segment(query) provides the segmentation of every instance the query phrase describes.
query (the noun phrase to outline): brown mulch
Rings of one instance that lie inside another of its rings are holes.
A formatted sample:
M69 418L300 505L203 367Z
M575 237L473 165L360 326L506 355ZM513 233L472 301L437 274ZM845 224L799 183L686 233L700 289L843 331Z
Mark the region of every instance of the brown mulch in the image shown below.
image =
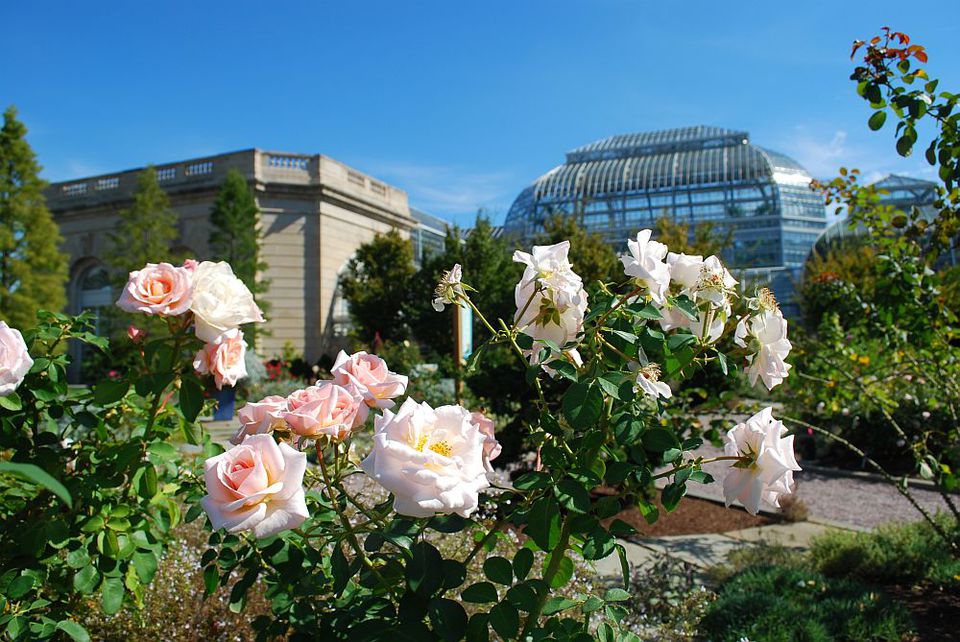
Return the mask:
M649 525L637 508L630 508L605 521L605 526L617 518L637 529L640 537L657 537L679 535L718 533L773 524L777 521L762 515L753 516L742 509L737 507L726 508L721 504L702 499L685 497L673 512L666 512L657 498L656 502L660 511L658 521Z
M893 599L903 605L911 614L918 636L914 639L920 642L954 640L958 639L958 623L960 623L960 592L952 591L931 585L899 586L884 586L885 591Z

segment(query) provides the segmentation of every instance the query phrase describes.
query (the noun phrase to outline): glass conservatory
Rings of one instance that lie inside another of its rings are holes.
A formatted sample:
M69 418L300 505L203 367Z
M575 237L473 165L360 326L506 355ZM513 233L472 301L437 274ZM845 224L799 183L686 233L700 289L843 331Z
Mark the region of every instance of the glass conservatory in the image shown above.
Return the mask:
M602 235L619 249L642 228L653 228L656 220L664 216L690 224L691 234L698 223L712 221L721 232L732 231L733 243L722 256L727 264L746 278L769 282L785 307L790 307L794 283L810 250L826 224L823 199L809 188L811 177L794 159L750 143L748 132L704 126L611 136L567 152L565 163L547 172L519 194L506 216L504 231L525 243L537 235L546 219L555 214L576 215L585 227Z

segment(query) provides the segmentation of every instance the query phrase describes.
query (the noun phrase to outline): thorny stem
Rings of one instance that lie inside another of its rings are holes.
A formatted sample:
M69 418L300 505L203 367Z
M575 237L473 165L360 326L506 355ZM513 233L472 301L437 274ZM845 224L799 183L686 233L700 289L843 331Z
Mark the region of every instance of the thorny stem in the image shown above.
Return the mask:
M468 566L480 551L487 543L489 541L496 536L505 520L505 518L500 518L495 523L482 538L478 541L463 562L464 566Z
M926 509L922 507L909 491L905 488L877 462L848 440L825 429L795 418L787 417L781 417L782 421L803 427L836 441L864 459L873 468L888 482L894 486L901 495L905 497L930 525L935 531L947 544L951 551L956 555L958 551L957 545L953 540L933 518Z
M602 328L605 321L612 313L618 309L630 299L640 294L643 290L644 286L638 285L635 289L619 298L616 304L604 313L598 320L596 325L597 331Z

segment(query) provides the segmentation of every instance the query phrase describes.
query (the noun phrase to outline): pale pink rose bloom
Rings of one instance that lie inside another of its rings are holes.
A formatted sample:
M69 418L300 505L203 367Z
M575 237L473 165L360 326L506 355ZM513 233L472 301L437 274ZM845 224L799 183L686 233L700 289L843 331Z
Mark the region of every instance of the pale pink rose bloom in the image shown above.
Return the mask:
M515 251L512 257L514 262L522 263L527 266L521 278L521 283L529 281L539 281L546 289L561 292L565 292L572 296L576 296L583 288L582 278L573 271L573 267L568 257L570 241L563 241L557 244L546 246L534 246L530 253Z
M792 366L784 361L792 349L792 344L787 338L787 323L779 309L760 312L752 316L741 318L736 328L734 341L737 345L750 349L751 353L746 358L748 365L746 372L751 385L755 385L759 377L768 390L780 384L787 377Z
M11 328L4 322L0 320L0 396L6 396L15 391L31 368L34 362L30 356L26 345L21 334L17 329Z
M198 261L194 259L186 259L183 264L182 268L192 273L194 272L199 265Z
M498 457L502 450L502 447L495 437L495 423L480 412L475 411L471 413L471 422L476 425L479 431L484 438L483 447L483 453L484 465L488 473L492 472L493 468L490 462Z
M774 419L771 408L767 407L747 420L728 431L724 439L724 455L741 457L741 461L734 463L723 482L725 502L728 507L734 500L739 500L750 514L757 514L762 500L779 507L779 497L792 491L793 472L801 470L794 455L793 436L783 437L786 430L782 422Z
M192 300L192 285L190 272L182 268L175 267L167 263L154 264L148 263L144 268L130 273L128 281L117 303L120 308L128 312L139 312L151 315L168 316L177 316L189 311Z
M238 446L247 435L268 433L277 428L287 428L283 416L287 409L287 401L285 397L275 395L266 397L258 402L249 402L240 409L237 414L241 425L237 432L229 441Z
M353 385L369 407L390 408L395 405L394 399L404 394L408 384L408 377L390 371L385 361L379 357L362 351L347 355L344 351L340 351L331 372L334 382L342 386Z
M292 393L288 399L288 407L284 415L284 419L293 432L304 437L316 438L322 436L327 436L339 441L348 437L357 423L357 417L361 407L365 408L362 396L352 389L338 385L332 381L324 380L311 387Z
M306 466L306 454L296 450L285 443L277 444L270 435L260 434L246 437L242 443L219 455L206 460L204 465L207 494L201 501L214 529L225 529L232 533L251 530L257 538L265 538L298 526L309 516L307 509L302 482Z
M656 400L660 397L669 398L672 396L672 390L668 384L660 380L661 370L659 364L649 364L637 370L636 383L634 387L634 393L642 392Z
M247 345L243 338L243 333L238 329L233 329L218 335L214 341L206 344L195 356L193 366L201 374L209 374L213 375L217 389L222 389L223 385L235 386L238 381L247 375L244 358L246 353Z
M582 331L588 304L586 291L582 287L578 290L574 291L543 289L537 291L536 280L522 280L515 286L515 301L517 308L515 315L515 324L520 331L536 340L548 340L563 348L566 344L578 341ZM543 346L534 344L533 349L523 351L532 365L537 363ZM565 353L578 368L582 363L581 357L575 347L565 349ZM556 311L547 318L541 313L545 310ZM546 371L553 376L552 370L545 366Z
M360 465L364 472L394 495L394 508L397 513L413 517L428 517L438 513L456 513L467 518L478 508L480 491L489 487L483 453L485 437L471 420L471 413L460 406L442 406L435 410L425 403L418 403L408 397L396 413L386 408L376 419L373 449Z

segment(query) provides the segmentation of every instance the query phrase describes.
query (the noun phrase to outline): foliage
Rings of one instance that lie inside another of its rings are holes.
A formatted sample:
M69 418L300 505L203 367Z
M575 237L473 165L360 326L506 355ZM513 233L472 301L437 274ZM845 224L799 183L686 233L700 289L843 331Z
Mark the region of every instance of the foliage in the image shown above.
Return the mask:
M186 360L187 328L172 326L170 335L156 337L142 346L140 366L127 375L97 383L92 389L66 386L67 357L57 349L68 340L81 341L106 351L107 341L93 334L89 314L74 318L41 311L39 324L24 337L35 364L18 391L0 399L0 446L13 463L38 466L64 486L71 501L63 501L32 482L0 475L0 600L4 606L0 624L10 640L46 639L63 632L76 640L90 639L76 619L84 603L95 599L104 613L115 614L124 604L143 605L146 585L152 581L171 530L180 522L180 503L176 497L182 477L178 451L167 440L182 432L188 443L199 444L201 432L195 421L202 404L202 387ZM206 443L208 453L218 448Z
M699 623L716 596L703 585L699 569L677 558L665 557L635 568L631 574L629 591L630 597L624 604L628 611L623 624L639 635L642 640L676 642L698 639Z
M587 230L579 221L578 217L555 214L544 221L543 230L534 240L534 245L551 245L566 240L570 242L570 260L578 274L582 277L585 283L590 284L607 279L619 271L619 261L616 253L601 235Z
M269 267L260 258L261 231L260 226L260 212L254 195L244 176L237 169L231 169L227 174L219 190L210 215L211 230L209 237L209 247L213 261L225 261L230 264L235 273L254 295L259 306L267 313L266 303L259 294L267 291L269 283L259 277ZM254 346L257 330L251 323L244 333Z
M370 343L377 339L394 341L406 339L409 333L407 317L404 313L411 280L415 273L412 244L395 230L391 230L387 234L377 234L371 242L362 244L349 262L340 284L344 298L348 301L354 336L360 343Z
M909 619L902 607L892 602L882 593L854 581L829 579L815 572L775 566L757 566L746 569L722 586L715 601L701 622L701 635L718 642L738 642L743 639L762 640L769 642L826 642L839 639L854 640L880 640L899 641L909 628Z
M657 219L654 228L654 232L657 240L671 248L672 252L706 256L712 255L721 256L726 250L732 246L733 234L732 228L725 231L720 230L712 221L701 222L695 225L691 235L690 223L678 221L666 213Z
M960 144L957 133L956 95L946 92L934 95L939 81L929 80L924 69L911 69L911 59L925 64L927 55L905 35L885 29L883 35L854 45L854 55L865 46L862 64L852 73L859 93L876 110L867 124L880 130L889 112L897 117L897 152L906 157L917 141L917 127L922 120L930 123L935 134L927 149L927 162L939 166L940 185L936 216L928 221L916 207L906 213L881 200L883 195L875 186L861 186L857 170L840 169L840 176L826 183L814 182L828 200L850 213L850 223L864 228L867 242L876 252L873 262L863 261L843 277L823 272L804 288L807 312L834 308L821 316L816 332L800 350L797 367L812 384L794 389L785 402L805 427L844 446L893 482L943 540L949 540L956 555L960 549L956 535L947 533L890 473L913 473L934 480L954 518L960 517L952 492L959 486L955 468L960 462L960 429L957 424L960 395L960 325L955 307L944 293L943 275L933 270L937 255L956 238ZM920 90L909 88L918 80L927 81Z
M180 524L173 532L174 537L164 554L158 561L158 569L149 589L145 593L142 609L128 603L116 614L106 616L94 607L79 620L90 634L91 639L106 642L120 642L153 640L167 642L196 642L200 640L222 642L251 639L256 635L250 624L252 617L269 614L269 607L262 593L262 587L253 586L246 612L238 613L230 610L229 590L223 589L206 598L201 557L208 536L196 521L190 524Z
M730 332L722 341L685 330L662 332L659 309L622 279L606 291L602 287L591 298L592 311L576 342L587 358L578 364L568 355L572 347L533 337L508 319L490 321L466 293L477 289L464 284L454 305L470 305L486 331L468 368L481 368L489 347L504 346L523 365L526 379L536 393L523 416L528 422L522 427L537 450L543 467L523 471L506 490L489 492L476 514L410 518L392 511L393 497L361 497L353 480L364 439L316 439L318 469L307 468L304 479L309 517L295 529L259 541L245 534L213 533L204 559L208 591L231 585L231 603L243 609L248 588L259 581L271 602L272 616L253 621L260 640L287 634L334 639L522 639L580 640L591 634L590 619L599 618L599 639L637 640L621 623L629 593L621 588L575 592L569 588L577 557L590 561L626 553L617 538L635 533L624 521L603 522L627 507L636 505L651 522L661 509L646 497L655 478L670 478L659 502L665 511L675 510L690 483L709 483L713 479L699 468L704 459L687 454L703 443L685 432L666 429L660 421L664 403L636 390L637 361L662 363L665 380L679 383L701 369L717 369L732 377L743 351L732 347ZM524 544L503 555L492 554L496 541L521 528ZM453 555L437 547L438 533L458 537L469 545ZM712 303L671 298L670 305L685 306L689 315L715 314L698 309ZM590 491L600 485L617 489L617 494L594 498ZM539 365L527 366L531 358L557 374L554 380ZM199 501L204 489L193 488L189 501ZM479 567L483 578L468 581ZM445 440L439 450L452 448Z
M843 577L866 582L887 584L929 581L955 589L960 588L960 565L934 529L926 521L906 524L894 524L883 526L870 533L831 531L814 539L809 554L812 565L822 573L830 577ZM957 532L957 522L941 517L937 521L947 532Z
M17 118L16 109L11 106L5 111L3 127L0 131L0 318L14 327L27 328L35 324L37 311L41 308L60 310L66 303L67 262L58 247L62 239L50 212L46 207L43 191L46 184L39 176L40 169L32 149L25 138L27 129Z
M126 283L127 274L140 268L149 263L171 262L173 245L178 236L176 213L171 209L169 199L158 183L156 170L151 166L140 173L132 206L121 211L115 231L110 235L112 246L106 257L107 263L117 272L116 277L122 283Z
M841 239L831 243L821 253L815 247L804 267L802 279L797 289L807 327L814 330L819 326L827 312L839 314L842 324L847 325L858 321L864 310L858 299L872 300L876 288L878 261L877 254L868 237L859 236L853 238Z

